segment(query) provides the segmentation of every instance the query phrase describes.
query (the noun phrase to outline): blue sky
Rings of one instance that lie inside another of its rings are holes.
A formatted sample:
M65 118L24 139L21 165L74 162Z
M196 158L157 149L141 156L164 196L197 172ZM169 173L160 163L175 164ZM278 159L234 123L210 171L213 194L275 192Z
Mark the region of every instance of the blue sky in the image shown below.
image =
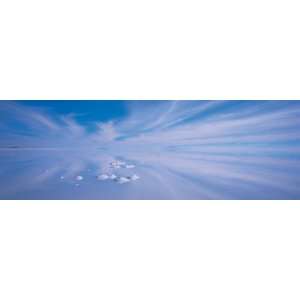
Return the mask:
M291 199L300 198L300 181L298 176L300 169L300 101L13 101L0 101L0 160L2 167L0 174L0 198L7 197L14 199L19 197L61 199L71 199L75 197L86 199L131 199L135 198L160 199ZM7 182L16 182L15 187L8 187ZM115 161L125 163L119 166L111 165ZM107 181L110 175L117 176L114 180ZM75 180L79 176L85 178L79 183ZM128 183L118 185L119 180ZM107 178L99 182L98 178ZM139 177L136 181L130 179ZM77 188L74 194L74 184ZM64 177L63 183L59 178Z
M86 124L90 122L101 121L108 121L112 119L118 119L124 117L126 114L126 105L124 101L71 101L61 100L59 101L20 101L21 105L37 108L47 109L53 115L57 114L64 115L71 114L75 115L77 120L82 123Z

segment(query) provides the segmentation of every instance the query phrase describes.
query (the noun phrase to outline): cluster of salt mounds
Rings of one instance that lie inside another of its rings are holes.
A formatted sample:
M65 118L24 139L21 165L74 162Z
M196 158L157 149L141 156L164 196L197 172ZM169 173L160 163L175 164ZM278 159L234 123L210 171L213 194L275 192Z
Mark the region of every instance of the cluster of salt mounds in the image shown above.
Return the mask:
M139 176L135 174L128 176L119 176L113 173L111 174L104 173L97 176L95 177L99 180L103 181L108 180L112 180L116 182L117 183L122 184L127 183L131 181L135 181L139 179L140 178ZM135 168L135 165L131 164L127 164L127 163L123 161L115 160L110 163L109 166L110 169L118 169L123 168L130 169Z
M140 179L140 176L136 174L128 175L119 175L111 172L112 169L118 169L122 168L127 169L131 169L135 168L135 165L131 164L127 164L127 163L123 161L116 160L109 163L109 169L110 169L107 173L103 173L96 176L96 179L100 181L104 181L109 180L113 181L119 184L123 184ZM82 175L78 175L74 177L76 181L83 181L84 177ZM60 175L60 179L62 180L66 177ZM77 187L80 184L76 183Z

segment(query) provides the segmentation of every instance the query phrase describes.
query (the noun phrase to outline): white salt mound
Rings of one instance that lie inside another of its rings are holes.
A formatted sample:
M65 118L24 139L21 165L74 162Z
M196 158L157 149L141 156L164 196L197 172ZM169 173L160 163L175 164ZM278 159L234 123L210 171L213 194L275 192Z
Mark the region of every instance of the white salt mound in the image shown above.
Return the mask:
M114 161L110 163L111 167L114 168L121 168L119 167L124 166L127 164L125 162L121 161Z
M130 168L135 168L135 165L126 165L125 168L132 169Z
M109 175L105 174L100 174L102 175L98 175L97 178L99 180L105 180L109 179Z
M115 164L111 164L111 168L118 169L120 168L120 165Z
M131 180L133 180L134 181L139 179L140 177L137 175L135 174L131 176Z
M127 183L131 180L130 179L126 177L121 177L118 179L118 183L122 184Z

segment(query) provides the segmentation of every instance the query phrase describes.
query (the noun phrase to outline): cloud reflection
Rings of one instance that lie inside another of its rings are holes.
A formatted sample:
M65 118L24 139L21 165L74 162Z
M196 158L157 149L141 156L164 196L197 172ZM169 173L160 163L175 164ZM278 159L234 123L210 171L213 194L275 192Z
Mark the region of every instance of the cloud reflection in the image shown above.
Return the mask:
M101 120L90 122L89 126L80 122L75 114L57 114L48 109L41 109L16 102L0 101L0 164L0 199L7 199L300 199L300 182L299 178L300 162L300 101L125 101L127 113L119 118L106 121ZM70 106L76 105L76 101L70 101Z

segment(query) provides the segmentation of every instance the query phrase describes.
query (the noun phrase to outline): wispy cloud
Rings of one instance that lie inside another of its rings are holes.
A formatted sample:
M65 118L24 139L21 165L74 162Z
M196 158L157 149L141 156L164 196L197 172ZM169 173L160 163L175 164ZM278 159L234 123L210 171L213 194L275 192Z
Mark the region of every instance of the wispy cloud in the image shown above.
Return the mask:
M87 126L80 123L75 114L59 115L49 111L22 105L17 102L4 102L0 104L0 113L1 147L16 146L25 149L33 156L32 149L52 149L51 159L55 165L54 171L39 177L47 180L53 175L62 174L66 179L74 177L90 168L94 170L95 176L110 172L110 162L119 157L126 158L128 165L133 167L116 169L120 177L127 178L125 172L140 172L140 179L136 185L125 184L120 193L113 189L100 195L121 198L140 197L145 194L149 198L210 198L214 199L237 198L264 198L271 199L285 197L292 199L300 196L300 180L298 175L300 170L300 102L294 101L157 101L144 102L128 101L128 115L119 120L97 120ZM21 163L29 155L19 152L15 156ZM47 159L44 155L41 159L47 166ZM108 186L111 181L105 181Z

